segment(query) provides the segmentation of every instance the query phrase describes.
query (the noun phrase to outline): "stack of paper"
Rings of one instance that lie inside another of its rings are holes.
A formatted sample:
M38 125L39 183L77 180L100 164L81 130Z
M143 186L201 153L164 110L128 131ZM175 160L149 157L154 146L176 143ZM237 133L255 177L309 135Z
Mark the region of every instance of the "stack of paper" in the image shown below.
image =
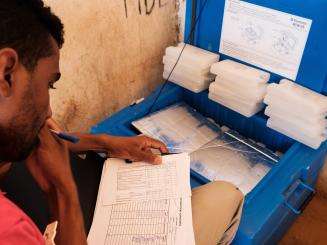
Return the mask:
M267 94L264 101L268 106L265 111L265 114L270 117L267 123L268 127L280 132L304 144L316 149L326 140L326 134L327 122L326 118L327 114L327 97L308 89L288 80L283 79L279 84L270 84L268 87Z
M264 106L263 101L266 91L268 81L270 77L269 73L229 60L226 60L213 64L210 72L217 75L214 83L211 83L209 90L209 98L247 117L249 117L260 111Z
M166 80L169 76L169 81L173 82L185 88L197 93L202 91L208 89L210 82L214 81L214 76L209 73L211 65L219 60L219 55L187 44L183 51L184 43L180 43L177 47L168 47L163 58L164 68L163 76ZM176 66L177 60L178 62Z
M190 159L188 154L164 156L162 165L152 165L140 162L139 163L127 164L123 160L113 159L107 160L104 166L99 191L93 222L88 238L88 244L92 245L131 244L149 244L182 245L195 244L193 227L192 223L191 192L189 174Z

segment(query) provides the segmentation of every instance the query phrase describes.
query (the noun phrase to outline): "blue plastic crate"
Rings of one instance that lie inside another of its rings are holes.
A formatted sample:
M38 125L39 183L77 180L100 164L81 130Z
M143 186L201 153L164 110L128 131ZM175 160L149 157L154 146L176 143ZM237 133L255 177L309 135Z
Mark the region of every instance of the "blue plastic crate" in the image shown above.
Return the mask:
M234 243L239 244L273 244L279 240L295 218L299 215L305 204L312 194L311 188L315 185L319 171L323 165L325 156L327 152L327 143L325 142L318 150L314 150L302 144L296 142L266 127L266 119L261 113L250 118L246 118L241 115L213 102L209 100L207 92L196 94L190 92L176 85L169 83L165 88L155 106L154 110L162 109L177 102L183 101L195 108L204 115L213 119L218 123L237 130L242 134L265 144L272 149L286 152L282 158L250 193L246 197L240 228ZM128 107L119 112L92 128L91 133L105 133L113 135L118 135L131 136L137 133L131 124L132 121L144 117L148 112L160 88L140 104ZM191 185L194 187L207 183L206 179L193 172L191 174Z
M266 127L267 118L262 112L250 118L245 117L208 99L208 91L197 94L191 92L176 85L169 83L164 89L153 109L155 111L178 102L183 101L196 109L205 116L213 119L219 124L228 126L245 136L264 143L268 148L285 153L281 159L250 193L246 196L242 218L239 230L233 244L276 244L295 219L299 215L314 193L313 189L327 152L327 142L323 143L318 150L314 150ZM296 82L300 84L323 94L327 94L327 34L324 30L327 25L327 5L326 0L252 0L248 2L301 16L313 20L311 29L297 78ZM194 45L214 52L218 51L225 0L208 0L196 29L194 37ZM131 122L146 115L160 90L160 86L156 91L140 104L128 107L119 112L92 128L91 133L106 133L114 135L132 136L138 132L131 126ZM192 12L197 13L205 0L187 0L186 25L186 37L189 33L191 28ZM191 183L192 187L204 184L208 180L191 171ZM270 81L277 82L282 78L273 73ZM192 5L197 7L193 12ZM228 57L222 55L223 59Z

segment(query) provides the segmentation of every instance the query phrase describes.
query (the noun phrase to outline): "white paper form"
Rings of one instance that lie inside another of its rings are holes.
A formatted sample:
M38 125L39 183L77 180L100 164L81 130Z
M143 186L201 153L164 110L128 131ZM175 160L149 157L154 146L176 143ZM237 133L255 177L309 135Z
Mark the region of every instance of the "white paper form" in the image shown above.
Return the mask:
M295 80L297 75L312 22L312 20L289 14L238 0L226 0L224 14L220 46L220 52L227 55L238 59L288 78Z
M95 213L91 229L88 236L88 244L92 245L111 244L162 244L191 245L195 244L193 227L192 222L191 199L190 197L187 198L173 199L167 200L161 200L138 202L131 202L127 204L118 204L106 206L99 206Z
M133 201L186 197L191 196L190 179L189 171L190 165L190 156L186 154L181 154L171 155L163 157L163 164L159 165L152 165L147 163L141 162L130 164L126 164L124 160L112 159L108 160L107 172L104 176L103 183L108 189L102 200L102 205L110 205L114 203L123 203Z
M96 208L91 229L88 238L88 244L93 245L110 244L151 244L182 245L195 244L192 220L191 197L187 197L171 198L155 200L133 201L122 203L117 203L110 205L102 205L103 198L108 192L108 187L103 178L111 171L110 166L112 158L105 163L100 184ZM164 157L164 163L170 158L179 158L184 161L189 161L189 157L185 154ZM186 173L189 175L189 168Z
M88 238L88 244L93 245L113 245L120 244L124 245L132 244L179 245L190 245L195 244L193 227L192 222L191 197L184 198L161 200L151 200L140 202L131 202L123 204L117 204L106 206L102 206L95 215L91 229Z

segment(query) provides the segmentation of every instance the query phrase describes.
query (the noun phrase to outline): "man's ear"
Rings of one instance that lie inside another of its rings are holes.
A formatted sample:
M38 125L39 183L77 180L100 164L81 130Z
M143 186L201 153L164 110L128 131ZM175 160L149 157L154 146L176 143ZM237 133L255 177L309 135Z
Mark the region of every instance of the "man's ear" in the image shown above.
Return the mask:
M16 68L17 68L18 62L18 56L17 52L13 49L9 48L3 48L5 49L0 49L0 98L2 97L6 97L10 96L11 92L12 75Z

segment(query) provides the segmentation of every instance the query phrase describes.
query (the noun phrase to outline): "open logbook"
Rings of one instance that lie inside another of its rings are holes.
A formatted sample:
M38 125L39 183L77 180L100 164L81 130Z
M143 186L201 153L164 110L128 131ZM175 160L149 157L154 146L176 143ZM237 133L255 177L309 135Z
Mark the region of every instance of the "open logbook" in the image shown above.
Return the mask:
M163 157L163 164L159 165L152 165L142 162L127 164L123 160L113 159L108 159L104 164L93 222L88 238L88 244L92 245L113 244L153 244L164 245L175 244L180 245L185 244L195 244L192 220L190 176L190 159L188 154L176 154Z

